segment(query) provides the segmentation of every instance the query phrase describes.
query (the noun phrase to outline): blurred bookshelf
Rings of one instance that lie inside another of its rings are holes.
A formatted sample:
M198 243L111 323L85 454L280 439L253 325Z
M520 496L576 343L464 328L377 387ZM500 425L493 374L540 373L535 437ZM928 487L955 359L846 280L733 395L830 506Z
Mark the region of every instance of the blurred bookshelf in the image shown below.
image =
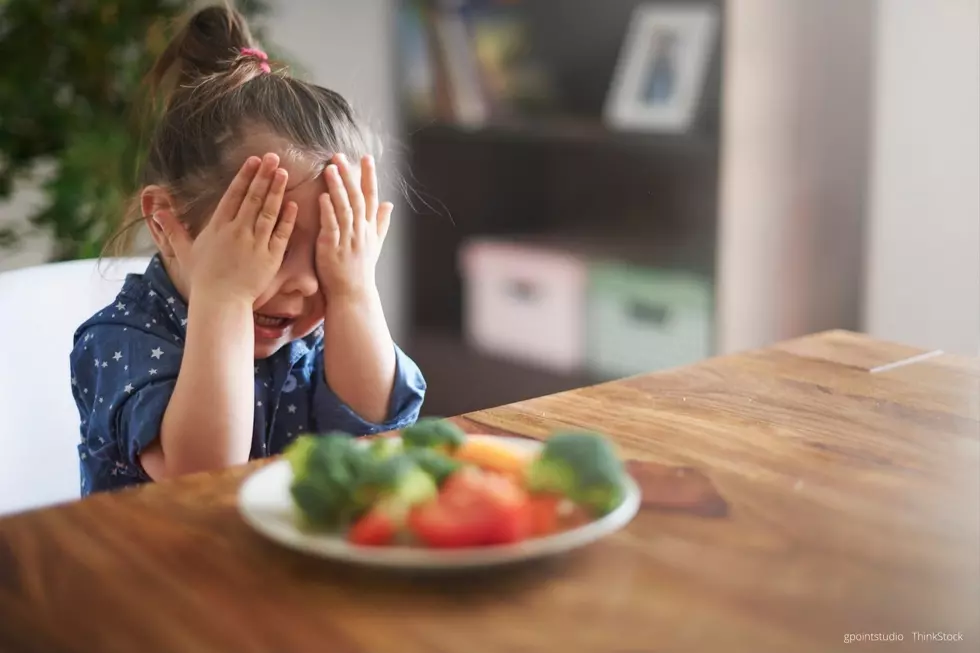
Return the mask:
M709 135L697 134L657 134L636 130L615 130L597 120L578 119L556 116L550 118L504 119L475 127L457 123L433 121L428 123L407 124L406 129L411 139L493 140L516 142L532 142L544 145L550 144L582 145L609 148L657 149L661 154L668 152L684 157L716 157L716 140Z
M464 253L474 242L493 241L545 247L543 251L596 254L598 262L620 262L626 269L697 275L713 290L717 225L723 29L718 25L692 123L682 131L618 126L608 118L607 103L637 6L709 6L723 22L721 1L656 3L633 0L482 0L467 2L400 0L396 65L405 169L412 209L408 218L408 333L404 348L418 362L430 383L424 415L453 415L600 382L614 375L586 364L552 366L513 355L489 353L472 341L466 321L468 301Z

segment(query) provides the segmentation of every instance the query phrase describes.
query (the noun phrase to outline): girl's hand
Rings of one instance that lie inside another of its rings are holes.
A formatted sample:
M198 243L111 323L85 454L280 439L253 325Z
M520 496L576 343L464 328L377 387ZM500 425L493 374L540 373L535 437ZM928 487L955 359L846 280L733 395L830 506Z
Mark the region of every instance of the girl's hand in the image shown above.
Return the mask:
M230 184L209 221L196 238L192 239L185 228L171 212L161 212L159 218L182 271L189 282L191 293L247 301L250 305L267 289L281 266L285 250L296 221L297 205L291 201L279 216L288 177L286 170L278 169L279 157L268 153L264 158L249 157Z
M345 156L339 153L323 172L329 193L322 194L319 199L321 228L316 247L316 267L322 293L328 300L349 297L364 297L366 293L375 292L375 269L388 229L393 206L391 202L378 203L377 178L374 159L366 155L360 162L360 184L356 179L356 171L352 169Z

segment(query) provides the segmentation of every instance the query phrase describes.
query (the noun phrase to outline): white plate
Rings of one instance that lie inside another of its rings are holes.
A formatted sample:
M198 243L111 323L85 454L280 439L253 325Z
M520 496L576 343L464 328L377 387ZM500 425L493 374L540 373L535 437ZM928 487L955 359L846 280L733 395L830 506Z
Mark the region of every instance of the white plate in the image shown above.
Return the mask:
M628 477L624 500L617 508L603 517L577 528L549 536L531 539L514 544L449 550L402 546L369 547L353 545L338 535L305 532L296 526L296 513L289 489L293 473L287 461L280 460L262 467L245 480L239 491L238 502L240 512L247 523L261 534L289 548L330 559L373 566L416 570L476 568L523 561L562 553L585 546L626 526L636 514L640 505L640 491L633 479ZM523 450L537 450L543 444L532 440L499 436L468 435L473 439L489 438Z

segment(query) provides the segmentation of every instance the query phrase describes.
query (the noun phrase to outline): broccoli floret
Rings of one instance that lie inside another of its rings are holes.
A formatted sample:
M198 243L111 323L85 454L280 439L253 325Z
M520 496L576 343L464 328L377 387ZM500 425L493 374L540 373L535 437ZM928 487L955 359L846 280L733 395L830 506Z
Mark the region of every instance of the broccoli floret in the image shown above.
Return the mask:
M617 507L623 499L625 488L625 469L610 442L598 434L587 432L565 432L553 434L545 443L539 455L530 465L526 480L528 488L533 492L544 492L561 494L597 516L607 514Z
M427 473L408 455L398 454L389 458L375 462L367 469L358 481L355 493L355 500L360 510L365 510L377 503L382 502L390 508L403 512L402 517L413 506L430 500L436 497L438 489L433 478Z
M428 449L416 448L414 449L408 449L406 453L418 466L432 477L439 487L448 477L462 466L461 462L442 453L434 449Z
M316 445L316 438L309 435L302 435L292 442L283 452L283 456L289 463L295 476L299 475L306 467L307 461L309 457Z
M299 514L300 521L305 527L317 530L321 529L330 530L340 529L347 523L354 518L354 511L350 509L346 497L333 486L325 486L310 477L294 479L290 487L290 492Z
M436 497L438 490L434 477L425 471L412 457L400 452L400 443L397 439L385 438L366 446L348 433L336 432L321 436L304 435L297 440L283 453L294 471L290 491L303 523L310 529L343 530L370 509L380 506L389 517L403 521L412 507Z
M294 501L308 527L332 529L341 528L355 518L360 507L355 500L357 481L369 467L371 460L366 447L358 446L353 435L341 432L335 432L320 436L304 435L292 443L283 454L293 468L293 479L290 488Z
M421 448L430 448L441 449L451 453L462 445L466 438L465 432L452 422L448 420L437 418L424 418L419 420L414 424L401 430L401 437L406 449Z
M369 450L370 454L377 460L383 460L395 456L403 451L403 445L400 439L391 437L380 437L371 443Z

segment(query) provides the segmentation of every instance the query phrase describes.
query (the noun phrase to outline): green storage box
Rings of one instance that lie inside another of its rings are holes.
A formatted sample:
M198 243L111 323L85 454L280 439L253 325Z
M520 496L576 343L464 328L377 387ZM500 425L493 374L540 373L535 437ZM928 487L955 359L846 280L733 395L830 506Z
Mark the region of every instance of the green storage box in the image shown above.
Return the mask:
M711 356L712 340L713 289L706 279L692 273L651 269L615 263L597 263L590 266L588 287L587 350L587 364L591 371L605 378L618 378L686 365Z

